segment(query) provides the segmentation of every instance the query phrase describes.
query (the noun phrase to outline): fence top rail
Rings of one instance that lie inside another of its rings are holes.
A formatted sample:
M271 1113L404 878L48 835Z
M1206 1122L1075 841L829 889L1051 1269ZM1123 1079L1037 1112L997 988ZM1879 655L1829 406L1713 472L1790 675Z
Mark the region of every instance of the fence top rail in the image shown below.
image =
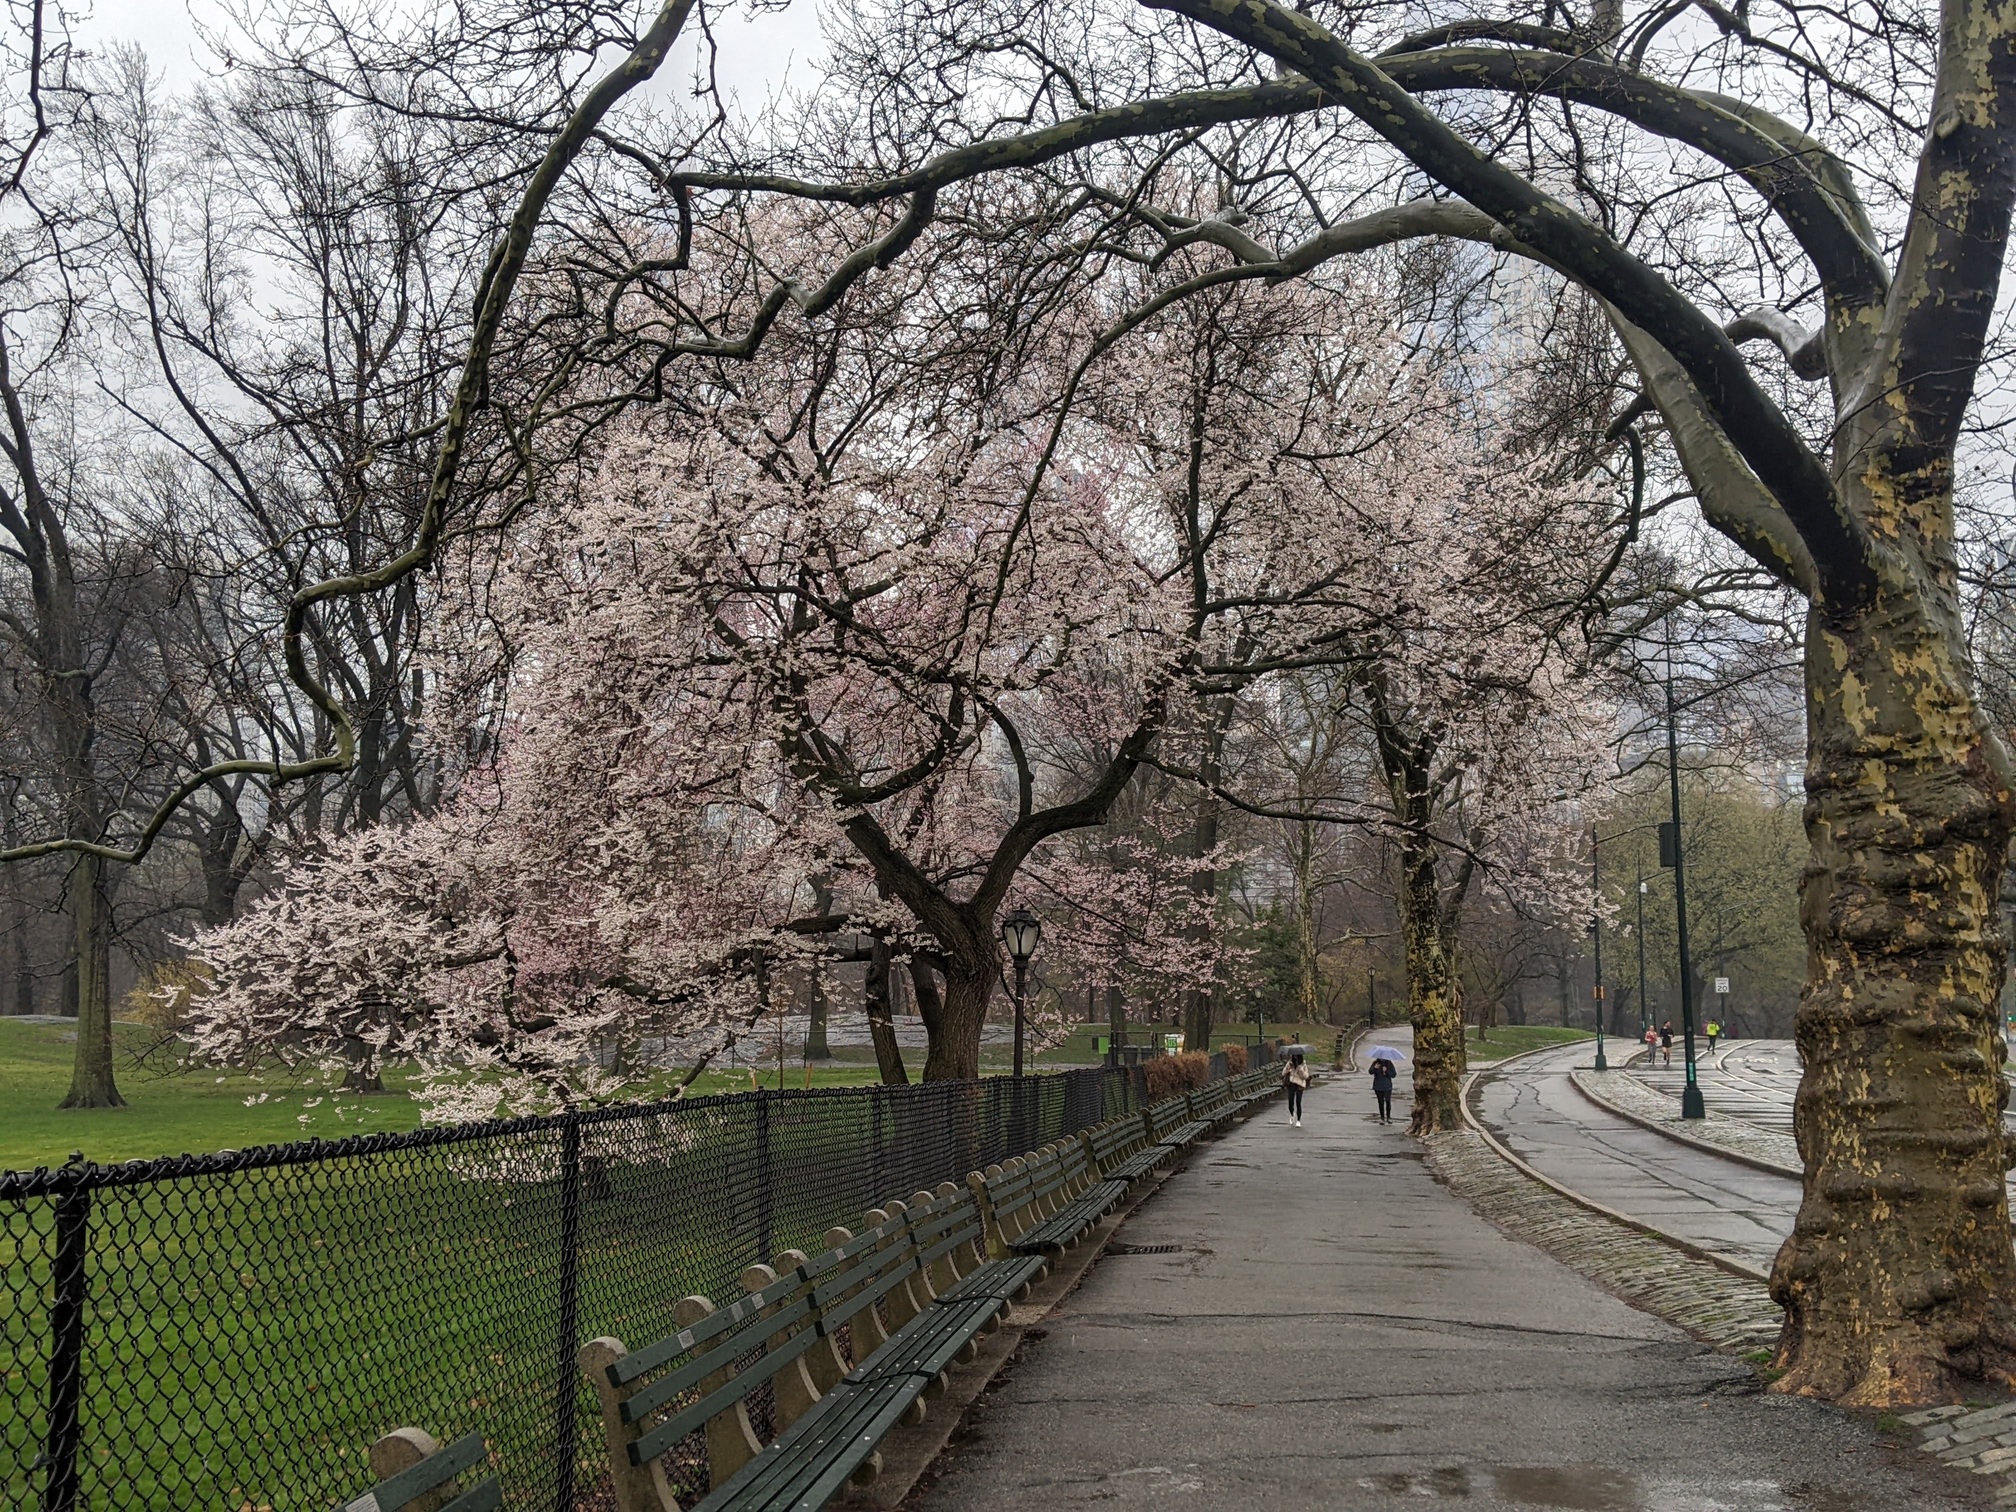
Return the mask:
M318 1138L208 1153L139 1158L101 1165L76 1154L64 1166L0 1171L0 1203L60 1197L79 1192L137 1186L164 1180L233 1174L453 1146L493 1138L717 1110L881 1096L916 1098L1011 1081L1011 1076L973 1080L922 1082L893 1087L877 1084L815 1088L762 1089L599 1106L568 1111L425 1127L414 1131L353 1135L331 1140ZM1024 1077L1029 1082L1108 1076L1105 1068L1078 1068Z

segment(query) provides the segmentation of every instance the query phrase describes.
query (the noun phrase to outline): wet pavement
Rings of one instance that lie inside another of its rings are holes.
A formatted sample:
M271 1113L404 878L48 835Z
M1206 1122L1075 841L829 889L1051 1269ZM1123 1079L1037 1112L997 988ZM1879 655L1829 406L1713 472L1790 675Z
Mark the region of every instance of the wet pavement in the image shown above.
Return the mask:
M1507 1237L1433 1179L1405 1128L1405 1080L1392 1126L1375 1124L1367 1079L1348 1075L1311 1090L1304 1127L1290 1127L1279 1104L1211 1146L1130 1217L1118 1238L1128 1246L1175 1245L1173 1253L1109 1253L1050 1318L980 1408L933 1483L907 1504L931 1512L996 1512L1003 1508L1385 1509L1448 1506L1483 1512L1560 1508L1597 1512L1828 1512L1989 1507L1992 1487L1931 1466L1905 1436L1879 1432L1872 1420L1761 1393L1752 1368L1629 1306L1536 1249Z
M1480 1081L1475 1103L1485 1124L1514 1153L1546 1175L1608 1207L1766 1273L1793 1224L1801 1197L1799 1182L1686 1146L1594 1105L1575 1088L1566 1072L1593 1063L1593 1046L1584 1043L1527 1057Z
M1701 1087L1707 1108L1787 1134L1792 1132L1793 1102L1800 1076L1800 1060L1791 1041L1750 1040L1722 1043L1711 1057L1702 1046L1697 1058L1697 1082ZM1630 1072L1646 1084L1679 1099L1686 1077L1681 1049L1676 1045L1673 1067L1635 1065Z

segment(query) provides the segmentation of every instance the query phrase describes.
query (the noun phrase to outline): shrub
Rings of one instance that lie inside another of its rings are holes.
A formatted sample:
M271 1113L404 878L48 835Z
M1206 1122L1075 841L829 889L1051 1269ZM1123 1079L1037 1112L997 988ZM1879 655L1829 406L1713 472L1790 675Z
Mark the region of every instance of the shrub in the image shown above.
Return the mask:
M185 1027L195 1004L211 989L212 977L210 969L199 962L182 959L172 959L156 963L147 969L139 981L126 995L119 1006L116 1017L145 1024L156 1029L173 1032Z
M1198 1051L1188 1051L1171 1055L1157 1056L1142 1063L1149 1099L1157 1101L1206 1084L1210 1076L1210 1056Z
M1248 1070L1249 1058L1247 1049L1243 1044L1226 1044L1220 1051L1226 1058L1228 1074L1237 1075Z

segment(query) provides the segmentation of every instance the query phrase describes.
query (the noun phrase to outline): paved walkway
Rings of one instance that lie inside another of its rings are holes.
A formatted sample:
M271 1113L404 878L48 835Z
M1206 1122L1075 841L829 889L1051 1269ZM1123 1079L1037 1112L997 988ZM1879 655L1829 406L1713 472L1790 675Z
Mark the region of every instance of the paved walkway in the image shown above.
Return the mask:
M1293 1130L1278 1107L1198 1153L1120 1232L1126 1246L1175 1245L1173 1254L1112 1253L1096 1266L982 1407L936 1483L912 1503L931 1512L996 1512L1005 1508L1414 1508L1459 1500L1467 1512L1556 1508L1601 1512L1842 1512L1877 1507L1986 1508L1992 1488L1931 1466L1904 1438L1810 1403L1757 1395L1750 1367L1700 1345L1492 1226L1432 1178L1403 1123L1375 1125L1366 1080L1347 1076L1311 1092L1304 1127Z

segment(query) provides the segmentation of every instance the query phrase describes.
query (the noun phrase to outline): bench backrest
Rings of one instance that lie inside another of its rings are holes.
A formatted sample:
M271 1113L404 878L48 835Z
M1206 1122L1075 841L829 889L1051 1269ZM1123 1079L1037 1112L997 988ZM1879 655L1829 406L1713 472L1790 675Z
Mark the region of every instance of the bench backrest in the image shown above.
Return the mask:
M493 1475L457 1493L455 1483L487 1461L488 1452L481 1432L473 1432L443 1447L422 1430L402 1427L374 1442L370 1452L371 1469L380 1480L373 1488L344 1503L341 1512L495 1512L501 1501L499 1483Z
M1090 1162L1102 1175L1139 1152L1149 1142L1147 1122L1143 1114L1135 1113L1117 1117L1083 1132L1081 1138Z
M1150 1106L1148 1110L1149 1138L1153 1141L1160 1141L1191 1120L1187 1098L1179 1096L1163 1100Z
M753 1391L772 1383L775 1429L782 1432L835 1384L850 1365L837 1346L845 1328L856 1364L920 1309L910 1285L920 1268L905 1205L892 1202L894 1213L871 1211L865 1231L830 1230L826 1249L811 1258L792 1250L742 1273L748 1296L719 1308L703 1295L684 1298L674 1308L679 1332L633 1352L613 1337L592 1340L578 1358L601 1402L619 1512L675 1512L681 1503L664 1467L666 1455L704 1428L711 1485L723 1484L762 1450L745 1404Z
M984 1262L987 1249L984 1220L976 1193L946 1181L925 1198L923 1194L910 1207L910 1240L923 1287L935 1298Z

